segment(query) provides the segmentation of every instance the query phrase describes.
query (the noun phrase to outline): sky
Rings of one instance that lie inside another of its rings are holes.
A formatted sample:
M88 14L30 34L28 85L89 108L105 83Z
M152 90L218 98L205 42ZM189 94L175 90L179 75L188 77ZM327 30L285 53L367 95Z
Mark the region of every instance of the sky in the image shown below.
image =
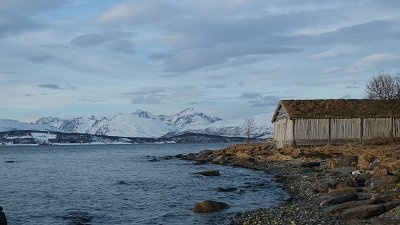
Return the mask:
M280 99L363 98L365 85L372 76L382 72L398 73L400 64L400 0L339 0L331 1L309 0L155 0L0 0L0 119L14 119L27 122L46 116L65 118L94 115L99 116L110 116L120 113L129 113L140 109L159 114L172 114L189 107L201 112L226 119L245 118L254 115L273 112Z

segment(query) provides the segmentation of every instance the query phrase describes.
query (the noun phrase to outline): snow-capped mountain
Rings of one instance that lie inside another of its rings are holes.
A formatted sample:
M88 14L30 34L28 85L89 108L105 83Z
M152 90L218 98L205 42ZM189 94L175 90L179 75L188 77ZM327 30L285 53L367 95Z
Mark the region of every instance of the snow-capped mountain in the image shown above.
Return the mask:
M245 137L245 129L244 125L245 119L235 119L233 120L220 120L210 124L206 125L195 126L188 129L187 131L198 133L235 137ZM254 125L252 133L252 136L263 137L267 138L272 136L273 130L272 124L270 122L271 114L262 114L251 117L254 119Z
M91 131L92 134L113 136L132 137L159 137L167 133L172 132L176 130L176 128L162 121L158 118L150 113L143 111L139 113L137 112L129 114L119 114L110 119L94 124L93 128Z
M25 124L14 121L8 126L5 121L11 120L0 120L0 131L21 130L59 131L69 133L81 133L125 137L160 137L167 134L192 132L213 135L236 137L244 137L244 119L230 120L223 120L217 117L209 116L201 112L197 112L191 107L180 112L170 116L166 115L155 115L149 112L141 110L128 114L118 114L110 118L102 117L99 118L94 116L69 119L63 119L51 117L40 118L34 124ZM253 136L258 136L272 137L272 125L270 122L271 114L254 115L255 124Z
M91 128L96 122L100 120L94 116L89 116L91 117L81 117L75 118L71 120L66 120L61 124L59 128L66 132L73 133L90 133ZM101 118L104 119L106 118Z
M0 131L3 132L21 130L41 131L64 132L61 129L51 126L39 124L30 124L21 122L14 120L4 119L0 119Z
M186 109L169 117L166 117L165 120L169 124L178 128L179 129L188 129L191 127L203 125L208 125L220 120L222 120L220 118L216 117L212 117L208 116L203 113L199 113L194 111L195 110L191 107L190 107Z

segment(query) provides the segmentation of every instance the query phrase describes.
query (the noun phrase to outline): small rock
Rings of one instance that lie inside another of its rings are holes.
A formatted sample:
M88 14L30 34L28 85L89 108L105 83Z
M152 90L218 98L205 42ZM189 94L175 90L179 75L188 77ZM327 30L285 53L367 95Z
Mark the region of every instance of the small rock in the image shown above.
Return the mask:
M215 151L211 150L203 150L197 153L199 154L197 155L206 156L211 154Z
M235 192L239 194L242 194L246 191L244 189L240 188L238 188L238 190L237 188Z
M304 162L306 163L301 163L300 166L302 167L311 168L320 166L322 164L319 162Z
M198 203L197 203L193 209L194 212L212 212L219 211L224 209L229 208L229 205L223 202L214 201L210 200L205 200L205 201Z
M232 192L237 190L237 188L232 187L228 188L218 187L217 190L217 192Z
M157 162L159 160L155 157L153 157L147 161L151 162Z
M13 160L7 160L6 163L15 163L15 161Z
M205 176L220 176L220 174L219 170L210 170L206 171L202 171L197 174L199 174Z

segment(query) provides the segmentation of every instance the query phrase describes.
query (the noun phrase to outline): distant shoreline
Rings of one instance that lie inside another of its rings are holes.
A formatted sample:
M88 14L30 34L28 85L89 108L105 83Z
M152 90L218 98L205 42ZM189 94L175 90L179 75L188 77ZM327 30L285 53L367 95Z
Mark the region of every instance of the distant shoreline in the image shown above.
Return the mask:
M237 143L242 142L246 139L243 137L234 137L187 132L183 133L172 134L160 137L125 137L101 135L97 135L82 133L69 133L45 131L19 130L14 131L0 132L0 146L19 145L19 146L26 145L76 145L99 144L160 144L183 143L220 143L224 142L226 143L233 142ZM258 139L254 137L253 141L257 141Z

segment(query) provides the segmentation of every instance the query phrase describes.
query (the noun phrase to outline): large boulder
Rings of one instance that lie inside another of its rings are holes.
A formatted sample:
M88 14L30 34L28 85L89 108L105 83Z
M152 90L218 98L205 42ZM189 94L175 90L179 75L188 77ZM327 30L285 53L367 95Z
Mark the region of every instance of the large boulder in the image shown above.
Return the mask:
M345 209L342 214L343 219L365 219L377 216L381 214L394 209L400 205L400 201L393 201L395 202L390 202L383 204L370 204L358 206L351 208Z
M377 216L385 212L385 206L383 205L369 204L365 205L357 206L356 207L345 209L342 214L343 219L365 219Z
M229 208L229 205L223 202L214 201L210 200L206 200L199 203L197 203L193 209L194 212L212 212L219 211L224 209Z
M358 200L358 196L357 193L353 192L346 193L336 192L331 192L326 195L327 199L328 200L324 201L322 205L333 205L340 204L346 202Z

